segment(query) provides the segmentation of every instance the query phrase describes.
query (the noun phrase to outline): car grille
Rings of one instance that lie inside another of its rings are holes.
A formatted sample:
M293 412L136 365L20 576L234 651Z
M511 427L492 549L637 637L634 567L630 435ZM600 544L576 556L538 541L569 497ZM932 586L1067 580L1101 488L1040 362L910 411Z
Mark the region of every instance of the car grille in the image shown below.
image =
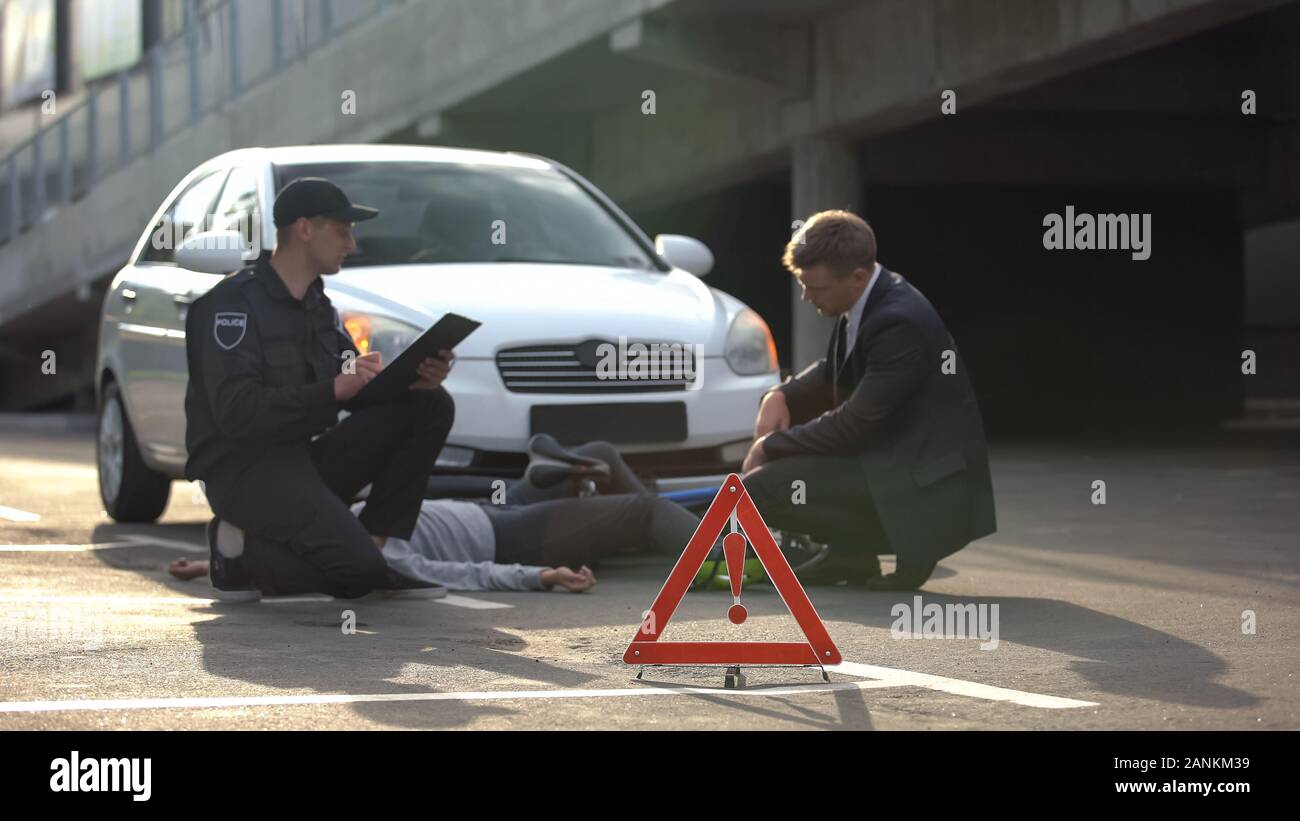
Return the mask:
M518 393L594 393L601 394L685 391L694 381L682 377L696 373L699 364L694 346L679 343L677 348L659 348L659 372L646 375L628 373L626 368L618 368L613 375L596 368L601 356L600 345L611 344L618 351L618 342L594 338L578 344L552 344L517 347L499 351L496 356L497 367L507 389ZM643 342L648 352L655 350L650 342ZM660 346L673 344L659 341ZM634 342L626 343L629 349Z

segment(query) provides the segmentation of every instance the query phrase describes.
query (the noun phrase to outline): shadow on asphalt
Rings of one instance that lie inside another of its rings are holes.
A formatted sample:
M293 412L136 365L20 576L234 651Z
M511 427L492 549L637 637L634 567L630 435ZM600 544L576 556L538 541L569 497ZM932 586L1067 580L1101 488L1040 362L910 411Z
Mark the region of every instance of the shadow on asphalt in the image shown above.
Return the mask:
M682 696L711 706L717 710L734 710L802 725L810 729L839 730L874 730L864 692L859 689L836 690L832 694L836 714L830 715L796 701L795 695L768 697L786 706L791 712L783 712L767 709L756 703L744 702L723 694L693 693ZM761 693L764 689L773 689L810 683L807 679L797 681L775 682L758 687L749 686L748 691ZM648 679L653 673L647 667L646 679L636 683L649 687L676 687L682 684L675 682L659 682ZM718 676L722 677L722 670L718 669ZM822 682L818 675L816 683Z
M282 689L308 689L319 692L430 692L426 685L408 687L392 683L406 665L471 667L486 674L475 681L500 676L536 681L541 689L586 687L598 677L516 655L525 645L518 637L490 626L541 631L622 624L616 611L597 617L584 607L582 625L575 625L568 609L468 611L468 620L457 619L457 638L430 636L441 620L430 620L427 611L401 610L402 603L365 603L386 608L384 651L358 647L339 631L339 615L349 602L280 603L256 608L213 608L215 618L196 625L196 636L203 645L205 667L214 675ZM1099 692L1214 709L1235 709L1256 705L1260 699L1214 680L1228 671L1226 661L1199 645L1144 625L1064 601L1039 598L949 596L922 593L924 603L971 605L998 604L1000 640L1073 656L1067 667L1087 679ZM478 715L511 714L514 710L480 702L460 702L462 710L420 709L418 704L367 703L351 706L376 721L412 727L460 726ZM889 612L895 602L912 603L912 594L863 593L854 592L854 607L844 607L842 598L822 605L823 617L887 631L896 619ZM166 574L166 561L133 559L117 550L95 553L107 566L144 572L181 595L207 596L203 582L180 582ZM202 524L122 525L97 526L92 537L97 542L112 541L132 532L201 545ZM852 705L837 693L838 722L816 713L804 718L810 726L870 726L868 711L862 692L848 691ZM666 557L628 556L609 562L609 570L654 573L649 566L672 566ZM282 647L260 646L248 639L260 633L269 637L289 625L314 629L292 633L294 641ZM759 715L769 712L749 701L702 694L700 699ZM933 579L956 575L941 564ZM280 663L284 654L303 657L293 664ZM349 670L346 680L335 679L333 672ZM430 652L428 645L450 652ZM356 652L365 653L359 667Z
M215 677L237 680L277 689L326 693L415 693L442 692L433 682L444 678L438 668L456 668L457 691L499 689L498 679L511 678L510 689L582 689L599 687L604 677L519 654L529 646L523 638L484 622L501 618L517 624L520 611L468 611L469 620L459 619L449 635L439 635L440 619L432 619L428 609L412 603L364 600L213 606L213 618L194 624L195 637L201 645L204 670ZM541 701L525 701L519 709L500 702L457 700L453 702L363 702L348 707L377 724L412 729L439 729L465 726L485 717L508 717L545 707ZM792 697L776 697L791 710L785 713L765 707L758 701L703 693L680 696L710 705L713 709L793 722L817 729L871 729L870 713L862 691L848 690L833 693L833 713L800 704ZM338 613L350 608L358 614L358 636L343 636ZM394 679L414 676L430 683L399 682ZM544 623L531 626L540 631L548 628ZM572 620L556 627L573 628Z
M1064 601L1038 598L951 596L928 593L862 593L862 606L847 618L839 608L830 608L827 617L888 631L897 619L890 612L895 603L907 603L910 612L914 596L921 595L923 605L999 605L999 640L1043 649L1071 656L1068 668L1085 677L1098 691L1160 702L1219 709L1234 709L1256 705L1260 700L1247 692L1213 681L1228 670L1225 660L1199 645L1144 625Z
M95 544L122 540L134 536L150 539L159 539L186 542L200 548L205 544L205 522L125 523L112 522L95 525L90 538ZM102 551L96 554L102 556L107 554ZM177 555L189 555L177 552Z
M499 610L461 610L430 603L362 599L354 601L265 601L258 605L214 605L207 611L212 617L192 625L201 648L203 669L215 678L241 681L283 691L323 693L439 693L436 682L452 677L438 674L438 668L455 668L456 691L499 689L502 677L514 680L509 689L585 689L599 686L609 678L522 655L529 643L512 631L572 630L576 627L625 626L618 610L602 611L596 619L590 608L584 608L577 625L573 609L561 606ZM833 692L833 711L806 705L791 697L773 697L787 707L786 713L769 709L756 700L704 693L680 696L709 704L713 709L800 723L810 728L871 729L872 723L864 694L856 689ZM531 700L520 709L493 702L459 701L451 702L367 702L348 705L353 711L381 725L416 729L459 728L484 717L515 715L543 705ZM141 545L140 549L98 551L94 555L110 568L140 572L180 596L207 597L210 590L202 579L186 582L170 577L165 567L173 557L204 558L200 555ZM202 524L121 525L108 523L94 529L95 542L115 541L131 533L201 545ZM615 563L642 566L671 567L668 557L626 557ZM343 610L356 612L358 635L346 636L340 629ZM808 683L802 678L785 684Z

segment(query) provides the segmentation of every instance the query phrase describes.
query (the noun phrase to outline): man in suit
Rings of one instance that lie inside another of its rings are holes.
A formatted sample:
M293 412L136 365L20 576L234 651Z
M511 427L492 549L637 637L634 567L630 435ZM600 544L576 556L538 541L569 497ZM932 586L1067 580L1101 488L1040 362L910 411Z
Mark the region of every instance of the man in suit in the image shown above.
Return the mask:
M982 421L972 386L953 340L931 303L904 278L877 263L875 234L865 221L848 211L826 211L813 215L787 245L783 262L803 287L802 297L824 316L839 317L825 356L764 395L756 421L755 441L743 465L745 485L769 526L808 535L830 547L795 570L805 583L853 583L880 590L915 590L928 579L937 561L996 529L993 495ZM882 577L877 555L895 554L897 572Z

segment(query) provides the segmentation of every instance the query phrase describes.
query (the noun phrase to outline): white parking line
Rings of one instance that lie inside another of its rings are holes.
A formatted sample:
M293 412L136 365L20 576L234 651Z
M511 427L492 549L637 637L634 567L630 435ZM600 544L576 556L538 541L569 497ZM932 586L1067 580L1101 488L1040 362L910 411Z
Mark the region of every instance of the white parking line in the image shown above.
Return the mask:
M34 603L119 604L126 605L151 604L171 604L191 606L205 606L222 603L214 598L179 596L89 596L15 593L7 595L0 595L0 603ZM283 604L321 602L360 602L369 603L390 601L395 603L401 600L389 599L377 594L374 598L354 599L340 599L325 595L295 595L289 596L262 597L261 604ZM461 595L448 594L445 598L428 600L436 603L477 610L510 609L515 606L507 603L478 599ZM253 606L257 603L233 604L231 606ZM421 600L411 600L405 603L415 604ZM86 546L61 546L79 548Z
M0 552L83 552L128 547L153 545L191 553L207 553L207 548L180 541L132 535L127 535L124 540L100 543L70 544L0 545Z
M868 678L857 681L742 689L679 686L648 683L638 688L550 690L526 690L373 694L308 694L277 696L233 696L47 701L0 702L0 713L232 707L285 706L387 702L478 701L529 699L614 698L695 695L769 697L819 694L845 691L913 687L951 693L983 700L1009 702L1029 707L1056 709L1096 706L1096 703L1018 691L938 676L851 662L827 668L831 672Z
M177 540L165 539L143 534L122 534L129 540L137 544L150 544L191 553L199 553L206 554L209 549L205 546Z
M1024 706L1048 709L1064 709L1097 706L1094 702L1037 694L940 676L852 662L844 662L839 665L826 668L831 671L867 677L893 683L897 686L911 686L987 700L1008 702Z
M32 545L0 545L0 552L82 552L135 546L154 545L194 553L207 553L207 548L176 540L162 539L144 535L127 534L127 541L122 541L76 545L62 544ZM441 604L476 610L511 609L514 605L502 602L478 599L467 596L449 594L442 598L431 600ZM195 597L157 597L150 599L129 599L133 602L200 604L212 604L218 600ZM336 600L331 596L308 595L303 596L269 597L262 600L267 603L321 602ZM42 597L0 596L0 601L37 601L58 600L60 597ZM109 603L128 597L74 597L70 599L86 603L92 601Z
M41 517L37 514L1 505L0 506L0 519L4 519L17 522L30 522L39 521Z
M0 552L85 552L125 547L138 546L139 542L131 541L112 542L83 544L50 544L28 545L0 545Z
M77 545L0 545L0 552L80 552L136 546L153 545L194 553L207 553L207 548L176 540L163 539L143 535L127 534L127 540L123 541ZM438 603L462 608L478 610L511 609L514 605L507 603L473 598L468 596L449 594L443 598L431 600ZM262 599L268 603L305 602L319 602L335 600L328 596L287 596ZM178 598L174 601L192 604L211 604L215 599ZM0 600L19 600L0 596ZM167 599L154 599L155 603ZM113 597L106 597L110 602Z
M732 690L719 688L674 686L649 684L636 688L579 690L535 690L362 694L312 694L281 696L213 697L8 702L0 702L0 713L237 707L316 705L385 702L475 701L532 699L611 698L630 698L655 696L710 695L750 697L774 697L896 687L904 685L880 681L857 681L836 683Z
M442 598L427 600L436 603L477 610L504 609L512 609L513 605L506 603L477 599L461 595L448 594ZM335 601L340 602L357 602L388 601L382 593L377 593L372 597L368 597L361 599L339 599L325 595L310 595L275 597L264 597L261 602L268 603L325 602ZM421 601L417 599L409 601Z
M131 606L145 604L151 605L170 604L193 605L205 605L215 603L215 599L173 596L116 596L25 594L0 595L0 603L41 603L99 604L104 605L117 604Z
M461 595L449 594L442 598L432 600L437 603L477 610L502 609L510 609L514 606L507 603L477 599Z

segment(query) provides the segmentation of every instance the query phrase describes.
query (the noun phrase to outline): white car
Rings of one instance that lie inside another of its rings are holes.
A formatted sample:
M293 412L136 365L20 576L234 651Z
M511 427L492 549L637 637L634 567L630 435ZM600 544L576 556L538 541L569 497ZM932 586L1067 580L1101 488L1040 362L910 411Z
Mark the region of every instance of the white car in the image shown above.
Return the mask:
M690 237L660 234L653 243L614 203L581 176L555 162L529 155L419 146L336 145L244 149L225 153L196 167L165 199L106 295L102 311L97 368L99 477L104 507L118 521L153 521L166 506L171 480L182 477L186 457L183 401L187 380L184 322L187 305L257 251L273 245L272 203L276 192L298 176L323 176L340 185L352 201L380 209L380 217L356 225L357 250L325 287L361 351L380 350L387 362L447 311L463 314L484 324L457 348L457 365L445 384L456 401L456 418L438 470L479 475L519 476L526 461L526 442L534 432L551 432L564 443L606 438L616 444L637 472L657 477L661 487L699 487L736 468L749 446L760 396L778 381L776 347L765 321L739 301L700 282L714 262L708 247Z

